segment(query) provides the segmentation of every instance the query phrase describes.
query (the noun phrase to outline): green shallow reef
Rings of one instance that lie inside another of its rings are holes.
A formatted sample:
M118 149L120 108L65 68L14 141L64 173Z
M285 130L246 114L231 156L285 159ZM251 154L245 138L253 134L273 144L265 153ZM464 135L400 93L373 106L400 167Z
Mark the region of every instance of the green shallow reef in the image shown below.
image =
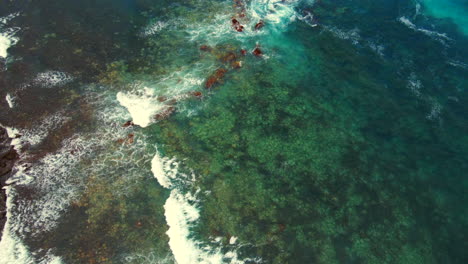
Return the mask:
M0 75L0 82L23 101L21 111L13 111L2 124L18 122L27 126L60 108L74 121L52 132L44 144L28 149L33 161L61 148L62 139L80 134L90 141L103 138L89 156L81 159L71 173L82 186L53 229L44 231L40 236L26 237L24 242L38 259L50 251L67 263L173 263L164 208L171 191L160 186L151 171L151 160L156 153L179 162L179 172L194 172L197 180L191 185L174 187L196 195L200 217L190 228L190 239L217 249L212 239L221 237L222 254L234 249L247 264L258 258L263 263L371 264L468 263L468 97L468 39L459 28L460 14L454 21L445 13L431 13L431 1L367 0L331 0L301 1L296 8L302 19L296 19L277 32L243 39L226 34L226 39L210 41L206 30L212 30L221 14L229 18L233 10L231 1L159 1L153 0L117 1L68 1L66 12L61 12L64 1L34 1L12 22L22 26L18 44L8 52L22 58L8 62L7 77ZM136 126L122 128L123 116L112 124L100 121L95 117L108 108L127 111L114 99L119 92L131 94L148 85L159 96L161 80L176 72L176 88L187 72L204 81L183 95L204 94L175 102L172 116L143 128ZM59 88L29 90L21 88L24 80L46 70L61 70L74 76L76 81ZM207 90L207 81L220 69L226 69ZM18 187L19 193L34 197L33 187ZM253 56L250 51L258 43L264 56ZM163 28L147 33L162 20L171 22ZM210 52L199 50L203 45L210 45ZM238 237L238 244L230 244L231 237ZM240 56L241 49L249 49L248 55ZM314 16L313 20L304 19L308 12Z
M281 41L295 40L305 59L301 61L288 61L288 50L278 51L279 56L267 60L247 59L245 67L229 74L226 81L216 89L196 116L187 117L182 113L151 127L148 134L156 142L163 142L164 154L182 160L200 176L197 187L201 189L201 219L196 230L197 238L209 242L208 237L222 236L227 246L230 236L237 236L245 245L239 250L244 257L260 256L266 263L465 263L468 259L466 252L467 245L468 216L466 191L468 184L465 172L468 167L468 131L465 105L457 103L467 100L466 69L460 69L443 62L447 57L443 43L405 27L397 18L407 7L385 1L388 5L339 1L341 5L322 0L315 9L324 25L332 19L336 30L312 30L304 25L294 24ZM385 13L387 17L373 17L364 22L347 23L353 14ZM338 26L343 33L359 27L359 40L337 37ZM466 56L466 39L459 35L454 50ZM412 76L418 76L421 90L415 92L410 83ZM388 44L380 56L371 41ZM295 67L284 67L290 63Z

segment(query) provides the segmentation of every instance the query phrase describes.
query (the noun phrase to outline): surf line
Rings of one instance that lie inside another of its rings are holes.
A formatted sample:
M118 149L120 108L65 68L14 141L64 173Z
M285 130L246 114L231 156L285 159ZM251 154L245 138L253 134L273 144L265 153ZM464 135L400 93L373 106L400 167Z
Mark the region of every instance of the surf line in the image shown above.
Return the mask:
M199 218L198 200L196 199L197 193L193 194L189 192L184 194L178 187L182 186L187 187L191 187L195 180L195 175L192 171L189 175L178 171L180 163L174 158L170 159L162 156L157 152L151 162L151 169L154 176L162 187L171 190L169 196L164 205L166 222L169 228L166 233L169 238L169 246L177 264L212 264L225 263L240 264L245 262L239 259L235 249L222 254L222 245L218 243L219 247L215 248L202 244L190 238L190 228L196 223ZM237 237L230 237L230 245L234 245L237 241ZM215 239L213 242L220 242L220 239Z
M151 170L154 176L162 187L171 191L164 205L166 222L169 228L166 233L169 238L169 246L177 264L212 264L225 263L240 264L246 261L259 262L261 259L239 259L236 251L239 247L236 236L229 238L228 252L218 237L210 242L218 246L212 247L190 238L190 230L197 222L200 216L197 197L199 190L194 193L182 191L193 187L196 177L192 170L188 175L179 171L180 164L176 158L163 157L157 150L151 162ZM232 30L234 34L245 34L249 37L257 36L258 32L268 29L269 26L273 27L286 21L291 21L297 16L294 10L295 5L286 3L282 1L272 1L283 10L280 17L273 17L274 9L270 1L252 1L250 8L241 0L234 0L234 8L235 14L230 20ZM245 48L241 48L236 51L205 45L199 47L201 52L210 53L219 59L222 65L209 75L204 83L204 88L209 91L221 84L229 71L242 68L244 56L250 54L258 58L264 58L265 56L258 43L250 52ZM191 96L202 97L202 92L191 92ZM124 126L134 125L132 121L128 121ZM259 12L255 10L259 9L263 12ZM171 107L175 107L175 101ZM162 99L157 101L166 102ZM191 98L187 96L182 99Z

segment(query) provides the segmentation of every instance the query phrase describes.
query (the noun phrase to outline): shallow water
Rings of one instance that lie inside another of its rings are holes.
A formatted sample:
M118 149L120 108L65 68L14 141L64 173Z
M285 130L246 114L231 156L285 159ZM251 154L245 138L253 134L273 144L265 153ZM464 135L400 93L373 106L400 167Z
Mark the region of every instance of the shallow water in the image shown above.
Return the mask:
M219 1L87 0L78 2L64 1L14 1L0 6L0 99L0 124L7 128L20 157L8 180L7 220L0 245L0 263L434 263L466 263L468 219L467 201L468 135L467 103L468 40L465 31L466 2L453 0L442 9L439 1L333 1L281 0Z

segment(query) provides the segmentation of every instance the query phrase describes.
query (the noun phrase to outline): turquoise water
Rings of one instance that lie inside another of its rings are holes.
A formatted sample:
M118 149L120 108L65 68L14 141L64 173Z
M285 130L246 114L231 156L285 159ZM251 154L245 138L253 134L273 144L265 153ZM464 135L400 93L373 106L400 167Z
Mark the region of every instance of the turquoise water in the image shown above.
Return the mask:
M436 1L414 2L390 1L278 1L274 0L224 1L99 0L74 2L60 1L10 2L0 7L1 18L14 13L0 25L0 29L19 40L9 48L0 73L1 92L0 125L7 127L20 157L9 179L7 220L0 245L0 263L307 263L466 263L468 220L467 200L468 138L467 102L468 38L459 30L467 14L464 1L449 1L444 12L453 4L455 12L443 14Z
M422 2L425 8L426 7L429 14L434 16L438 18L446 18L452 20L460 29L464 34L468 34L468 19L466 15L468 8L468 2L464 0L456 1L450 1L428 0L424 0Z

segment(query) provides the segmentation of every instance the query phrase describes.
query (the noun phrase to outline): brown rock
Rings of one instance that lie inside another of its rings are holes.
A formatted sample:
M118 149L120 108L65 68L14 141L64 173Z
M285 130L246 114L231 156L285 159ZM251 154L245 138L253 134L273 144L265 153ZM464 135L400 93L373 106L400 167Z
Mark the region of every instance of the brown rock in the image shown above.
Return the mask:
M213 49L209 46L207 45L202 45L201 47L200 45L200 50L203 51L209 52Z
M253 50L252 54L258 57L263 55L263 53L259 47L257 47Z
M167 118L175 111L175 107L170 106L172 107L167 107L166 109L159 113L155 115L155 119L158 121L159 121L163 120Z
M191 93L193 94L192 95L198 98L201 98L202 96L202 92L196 91Z
M227 71L226 69L220 68L218 69L217 69L215 73L208 78L205 84L205 88L208 89L209 89L214 85L220 81L224 76Z
M235 60L236 58L236 57L235 53L231 52L228 53L224 56L223 56L221 60L226 63L226 62L230 62Z
M158 96L157 99L159 102L163 102L167 100L167 97L163 96Z
M129 121L125 122L122 126L123 127L129 127L134 125L135 124L131 121Z
M261 20L255 25L254 29L257 30L259 30L265 25L263 21Z

